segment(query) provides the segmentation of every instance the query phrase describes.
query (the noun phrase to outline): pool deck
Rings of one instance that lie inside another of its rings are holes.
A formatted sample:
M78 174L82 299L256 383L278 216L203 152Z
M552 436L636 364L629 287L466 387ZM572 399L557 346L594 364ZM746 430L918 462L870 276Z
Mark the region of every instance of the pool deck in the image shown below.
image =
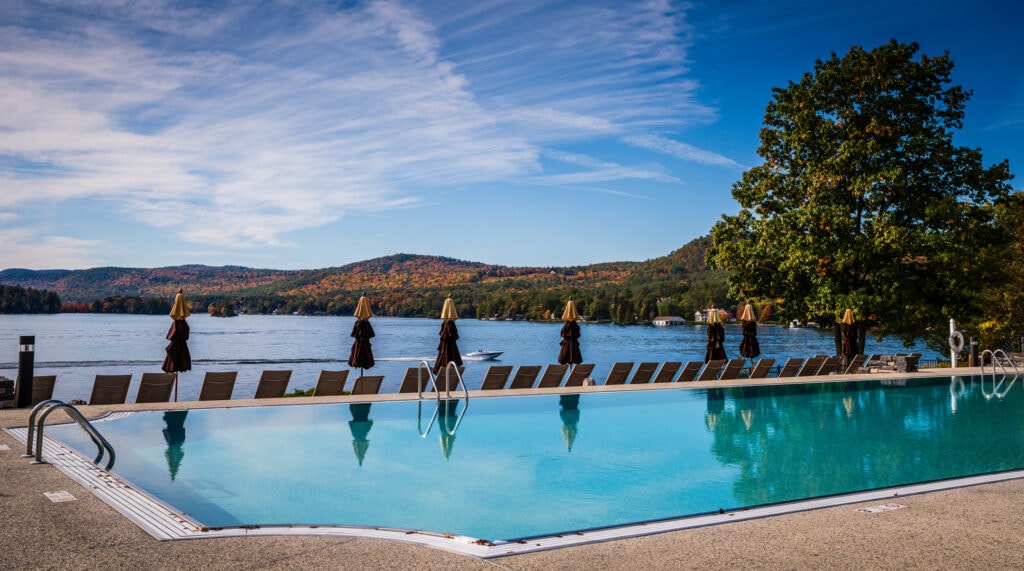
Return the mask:
M261 536L175 541L158 541L52 465L32 465L20 456L25 444L0 430L0 461L0 569L171 569L509 569L821 569L1024 569L1024 479L959 488L684 530L489 559L482 559L409 543L350 537L296 536ZM879 378L879 374L754 381L716 381L685 384L691 388ZM366 401L366 397L230 401L230 406ZM168 405L81 406L88 418L109 411L167 409ZM28 410L0 409L0 427L26 426ZM883 379L978 373L977 369L923 371L905 375L886 374ZM587 387L570 392L601 392L613 390L654 390L685 385ZM76 501L52 503L44 492L69 491ZM900 509L867 513L856 510L889 502L899 503ZM174 408L203 408L226 403L172 403ZM556 389L519 391L517 395L561 392ZM380 395L371 400L400 400L407 395ZM471 392L471 397L497 394Z

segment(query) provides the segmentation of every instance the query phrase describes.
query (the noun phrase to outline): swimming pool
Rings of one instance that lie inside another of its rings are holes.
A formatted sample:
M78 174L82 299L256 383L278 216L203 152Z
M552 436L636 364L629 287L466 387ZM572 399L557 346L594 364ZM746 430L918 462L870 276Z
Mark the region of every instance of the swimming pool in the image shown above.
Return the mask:
M485 398L453 403L422 437L434 412L434 401L377 402L371 405L328 404L134 413L96 425L118 452L113 473L199 523L212 528L279 524L342 525L422 530L494 541L506 541L739 509L768 504L1024 468L1024 401L1022 390L973 377L946 377L704 389L683 389ZM76 426L53 426L46 432L91 458L96 448ZM453 428L461 417L453 436L441 430L442 424Z

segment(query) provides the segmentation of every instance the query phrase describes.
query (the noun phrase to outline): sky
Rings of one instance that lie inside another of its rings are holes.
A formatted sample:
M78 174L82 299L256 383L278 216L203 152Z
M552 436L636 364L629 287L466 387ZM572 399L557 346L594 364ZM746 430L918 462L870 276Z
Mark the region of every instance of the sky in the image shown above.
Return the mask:
M982 149L986 165L1008 159L1016 176L1024 162L1023 6L1014 1L961 0L826 2L817 1L437 0L323 1L0 0L0 268L77 269L104 266L151 267L197 264L289 269L330 267L397 253L435 255L508 266L568 266L615 261L639 261L662 256L707 233L719 217L739 211L730 189L746 169L759 164L758 134L772 89L798 80L819 59L896 40L919 43L923 54L951 53L954 83L974 90L956 144Z

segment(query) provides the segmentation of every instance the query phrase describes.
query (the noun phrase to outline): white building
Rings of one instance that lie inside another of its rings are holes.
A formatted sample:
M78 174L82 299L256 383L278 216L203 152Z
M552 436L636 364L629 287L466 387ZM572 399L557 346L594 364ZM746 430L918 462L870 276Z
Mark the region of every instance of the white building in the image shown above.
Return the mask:
M652 321L653 325L658 326L664 326L681 325L685 324L685 320L679 316L658 316Z

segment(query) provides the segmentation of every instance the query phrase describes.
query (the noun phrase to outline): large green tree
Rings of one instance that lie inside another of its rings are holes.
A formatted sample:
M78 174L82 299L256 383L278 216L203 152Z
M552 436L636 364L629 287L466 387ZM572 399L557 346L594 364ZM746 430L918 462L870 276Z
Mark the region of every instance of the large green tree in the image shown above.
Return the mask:
M948 319L977 314L977 293L999 268L983 255L1007 239L993 222L996 203L1011 193L1008 161L985 167L980 150L953 145L953 134L962 127L965 105L972 92L951 84L952 61L948 55L915 57L919 46L892 41L870 51L855 46L845 56L815 61L814 70L784 88L775 88L766 109L758 152L765 162L746 171L731 191L742 209L736 215L725 216L713 228L708 260L712 267L731 271L730 286L733 296L776 299L782 318L812 320L836 327L838 346L838 320L845 308L853 308L857 317L861 352L866 332L898 335L909 341L931 330L937 338L948 330Z

